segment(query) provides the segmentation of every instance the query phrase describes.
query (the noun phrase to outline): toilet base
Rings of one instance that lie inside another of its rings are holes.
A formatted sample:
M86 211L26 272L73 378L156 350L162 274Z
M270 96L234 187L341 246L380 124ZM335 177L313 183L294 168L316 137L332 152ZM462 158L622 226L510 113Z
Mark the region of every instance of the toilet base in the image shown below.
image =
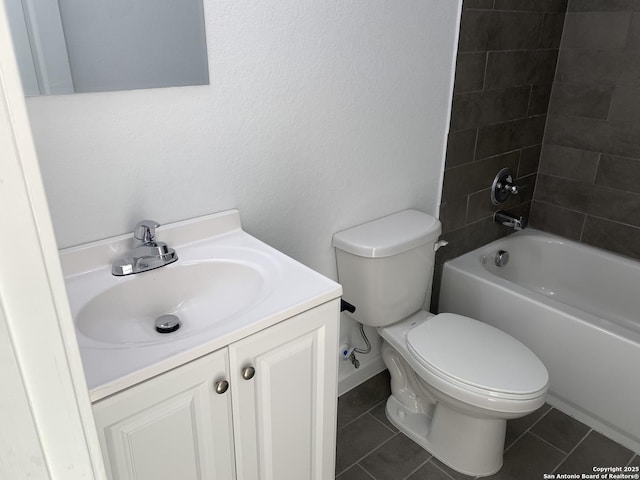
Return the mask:
M424 413L415 412L408 409L391 394L386 405L386 414L391 423L412 440L429 452L446 465L461 473L473 476L489 476L499 471L503 463L503 452L506 427L506 420L497 418L480 418L467 415L440 402L436 403L432 416Z

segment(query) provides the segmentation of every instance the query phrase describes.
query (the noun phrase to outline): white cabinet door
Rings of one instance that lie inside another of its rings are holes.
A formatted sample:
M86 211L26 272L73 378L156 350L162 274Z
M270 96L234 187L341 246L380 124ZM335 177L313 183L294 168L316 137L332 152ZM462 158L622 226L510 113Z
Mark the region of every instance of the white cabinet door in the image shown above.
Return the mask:
M320 306L237 342L229 347L231 375L233 386L233 409L237 476L238 480L329 480L334 478L336 414L337 355L339 302L335 300ZM255 374L247 379L250 375L249 367L255 369Z
M216 383L222 380L228 380L228 361L227 350L223 349L196 360L96 403L93 408L108 475L113 480L231 480L235 479L230 389L222 394L215 393Z

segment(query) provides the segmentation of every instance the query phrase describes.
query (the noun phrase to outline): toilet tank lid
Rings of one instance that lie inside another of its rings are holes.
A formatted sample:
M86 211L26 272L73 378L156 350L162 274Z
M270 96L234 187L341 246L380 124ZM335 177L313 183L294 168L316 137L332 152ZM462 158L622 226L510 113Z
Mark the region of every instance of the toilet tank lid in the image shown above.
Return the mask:
M416 210L405 210L339 232L333 235L333 247L360 257L374 258L391 256L431 242L436 242L441 232L441 223L432 216Z

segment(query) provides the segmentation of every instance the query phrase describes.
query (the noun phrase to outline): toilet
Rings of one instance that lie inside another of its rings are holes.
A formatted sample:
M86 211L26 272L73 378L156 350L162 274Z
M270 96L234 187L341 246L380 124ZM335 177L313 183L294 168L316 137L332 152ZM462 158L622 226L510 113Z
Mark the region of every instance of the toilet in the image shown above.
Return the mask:
M442 226L434 217L415 210L406 210L336 233L333 238L337 259L338 277L344 291L343 299L356 307L351 317L362 324L375 327L383 340L382 355L391 377L391 394L386 404L386 416L401 431L445 464L459 472L474 476L487 476L496 473L502 467L506 420L526 416L544 404L549 382L548 372L540 360L524 345L504 332L474 319L450 313L432 314L422 309L424 302L430 298L435 255Z

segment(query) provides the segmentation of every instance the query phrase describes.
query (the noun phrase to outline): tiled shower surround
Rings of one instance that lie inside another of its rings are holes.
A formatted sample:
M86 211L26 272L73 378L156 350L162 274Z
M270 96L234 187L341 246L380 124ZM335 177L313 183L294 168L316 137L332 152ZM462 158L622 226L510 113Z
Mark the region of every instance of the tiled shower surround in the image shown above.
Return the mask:
M531 226L636 258L640 258L640 0L572 0L569 5L548 116L547 125L531 215Z
M443 223L443 238L451 243L438 251L431 309L436 312L442 263L512 232L492 222L492 214L500 208L529 218L529 224L533 227L625 255L640 259L640 0L464 0L440 217ZM490 203L489 188L496 172L506 165L517 175L516 183L524 187L519 195L496 207Z
M492 214L500 209L528 217L534 191L547 113L567 4L567 0L465 0L463 4L449 138L448 142L440 217L443 224L443 238L450 242L448 247L438 250L431 311L436 311L442 265L446 260L460 255L509 233L506 228L493 223ZM522 191L498 208L490 201L490 186L495 175L503 167L510 167L516 176Z

